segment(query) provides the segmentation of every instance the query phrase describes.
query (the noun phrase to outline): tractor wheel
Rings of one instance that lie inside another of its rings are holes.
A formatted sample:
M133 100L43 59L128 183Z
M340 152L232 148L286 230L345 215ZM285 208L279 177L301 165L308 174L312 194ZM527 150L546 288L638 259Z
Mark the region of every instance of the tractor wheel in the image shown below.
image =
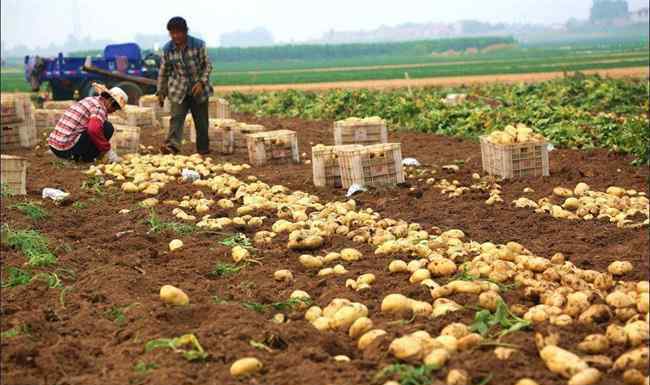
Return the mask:
M132 82L122 82L117 84L116 86L121 88L128 96L128 104L135 105L139 105L139 100L142 96L144 94L142 89L136 84Z

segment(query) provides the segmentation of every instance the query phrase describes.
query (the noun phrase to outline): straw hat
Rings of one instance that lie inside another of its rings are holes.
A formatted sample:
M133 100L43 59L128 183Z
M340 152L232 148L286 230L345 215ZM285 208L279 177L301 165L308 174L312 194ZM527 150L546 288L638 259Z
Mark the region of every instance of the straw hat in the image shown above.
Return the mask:
M118 87L114 87L109 90L107 87L102 84L97 83L93 83L93 86L98 94L101 95L105 93L111 96L113 100L117 102L120 107L120 110L124 108L128 101L128 96L122 89Z

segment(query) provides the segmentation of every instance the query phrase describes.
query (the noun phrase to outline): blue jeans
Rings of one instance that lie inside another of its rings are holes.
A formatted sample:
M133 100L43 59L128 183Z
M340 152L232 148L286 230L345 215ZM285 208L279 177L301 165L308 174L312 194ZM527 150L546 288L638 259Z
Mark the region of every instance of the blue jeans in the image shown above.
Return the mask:
M50 146L50 150L58 157L70 160L86 162L93 162L102 154L95 146L87 132L84 131L80 136L77 142L71 149L64 151L60 151L55 149ZM114 132L114 127L109 121L105 121L103 125L103 132L106 139L110 140Z

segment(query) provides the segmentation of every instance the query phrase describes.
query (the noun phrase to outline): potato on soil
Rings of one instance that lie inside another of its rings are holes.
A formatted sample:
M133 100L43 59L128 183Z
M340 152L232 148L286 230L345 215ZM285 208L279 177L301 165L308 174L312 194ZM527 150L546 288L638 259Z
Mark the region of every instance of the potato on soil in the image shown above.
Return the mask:
M166 303L178 306L183 306L189 304L189 297L182 290L170 285L166 285L161 287L160 292L160 298Z
M540 356L550 371L569 379L578 373L588 368L588 365L577 355L554 345L546 345L540 352Z
M361 336L357 342L358 349L363 351L376 339L382 336L387 334L386 331L379 329L374 329L365 333Z
M234 377L240 377L252 374L261 370L263 366L262 362L258 359L253 357L248 357L237 360L233 363L230 368L230 374Z

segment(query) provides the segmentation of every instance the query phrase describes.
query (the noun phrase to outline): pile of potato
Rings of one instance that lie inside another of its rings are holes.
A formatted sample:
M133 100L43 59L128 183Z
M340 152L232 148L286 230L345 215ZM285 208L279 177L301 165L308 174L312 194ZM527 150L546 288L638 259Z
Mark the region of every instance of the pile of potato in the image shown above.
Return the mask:
M540 134L536 133L530 128L523 124L520 123L515 126L509 125L502 131L495 131L489 134L487 138L491 143L503 145L507 145L529 143L544 142L545 138Z
M537 213L546 213L557 219L582 220L606 220L622 228L648 226L650 216L650 205L645 193L614 186L609 187L605 192L592 190L586 183L580 182L573 190L562 187L554 187L553 197L544 197L536 202L523 196L512 202L515 207L533 209ZM554 204L553 199L564 199L562 204ZM632 218L642 216L644 220Z

